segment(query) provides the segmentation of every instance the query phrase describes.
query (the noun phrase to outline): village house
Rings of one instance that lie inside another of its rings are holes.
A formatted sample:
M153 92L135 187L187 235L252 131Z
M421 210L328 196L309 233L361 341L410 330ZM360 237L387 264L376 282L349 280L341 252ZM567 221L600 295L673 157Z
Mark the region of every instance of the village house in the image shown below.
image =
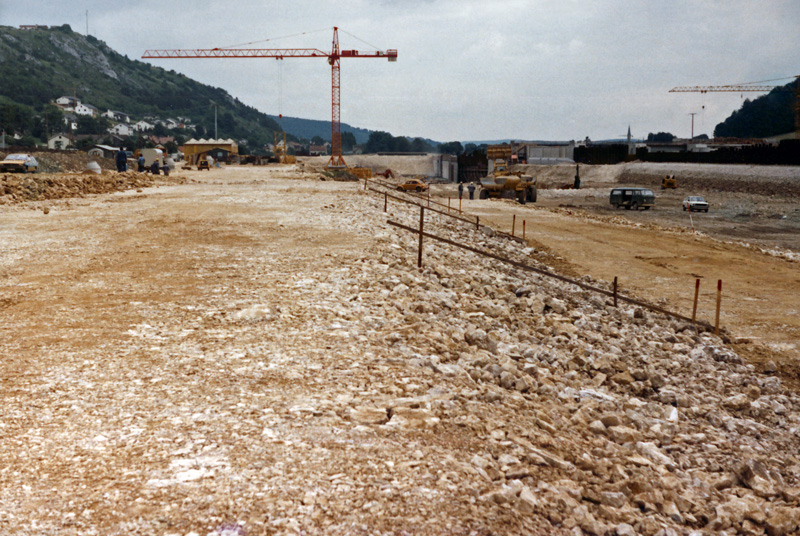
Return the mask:
M122 136L131 136L136 130L130 125L122 123L119 123L108 129L108 132Z
M70 146L71 142L70 138L64 134L57 134L48 138L47 145L49 149L65 149Z
M99 110L94 106L89 104L83 103L78 103L75 108L75 113L78 115L88 116L95 117L99 115Z
M129 115L118 111L109 110L101 115L115 121L122 123L130 123L130 119Z
M71 96L62 96L55 100L55 105L60 108L66 111L75 111L75 107L80 104L80 100L75 97Z
M146 121L142 120L134 124L133 129L139 132L143 132L148 131L153 129L155 125Z

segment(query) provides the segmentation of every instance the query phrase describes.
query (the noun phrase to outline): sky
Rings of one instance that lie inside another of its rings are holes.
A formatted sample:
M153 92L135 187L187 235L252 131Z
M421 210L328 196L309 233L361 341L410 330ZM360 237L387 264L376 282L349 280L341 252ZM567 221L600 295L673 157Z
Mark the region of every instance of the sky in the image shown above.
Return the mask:
M340 48L364 51L398 49L398 60L342 58L341 63L341 121L357 127L438 141L606 139L624 137L629 126L635 138L662 131L689 138L694 115L694 133L712 135L715 126L757 93L668 93L673 86L722 85L767 80L783 85L800 73L796 40L800 32L800 0L355 0L322 1L220 0L0 0L0 25L67 24L82 34L87 32L130 58L139 59L147 49L181 49L226 47L251 43L240 48L315 48L330 51L334 26L339 27ZM273 59L182 59L142 60L225 90L243 102L269 114L324 120L331 119L331 69L324 58L293 58L280 61Z

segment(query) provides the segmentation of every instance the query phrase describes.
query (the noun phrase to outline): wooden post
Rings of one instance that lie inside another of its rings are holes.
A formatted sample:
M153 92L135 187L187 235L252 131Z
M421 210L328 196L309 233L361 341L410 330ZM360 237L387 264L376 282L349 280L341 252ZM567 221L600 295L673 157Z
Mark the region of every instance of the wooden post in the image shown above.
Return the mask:
M462 200L460 196L459 198L459 214L461 214L462 210L461 206L462 202Z
M513 238L515 234L515 225L516 221L516 217L515 213L512 217L512 232L511 234Z
M522 225L522 237L524 241L526 237L526 220L523 220Z
M700 279L698 277L696 280L694 297L692 315L692 325L695 326L697 308L698 302L700 283Z
M451 197L448 197L448 213L450 212L451 204Z
M427 204L429 208L430 206L430 188L428 188L427 193Z
M419 234L419 238L418 261L418 267L422 266L423 241L424 217L424 211L425 207L420 207L420 213Z
M476 216L476 228L478 231L480 227L479 222L479 216Z
M722 284L722 280L718 280L717 291L716 309L715 326L715 335L719 336L719 326L720 312L721 300Z
M388 204L388 195L389 194L385 193L384 208L384 212L387 212Z
M617 296L618 284L618 280L617 276L615 276L613 282L613 301L614 307L617 307Z
M368 189L367 188L367 184L368 180L366 177L364 180L364 190Z

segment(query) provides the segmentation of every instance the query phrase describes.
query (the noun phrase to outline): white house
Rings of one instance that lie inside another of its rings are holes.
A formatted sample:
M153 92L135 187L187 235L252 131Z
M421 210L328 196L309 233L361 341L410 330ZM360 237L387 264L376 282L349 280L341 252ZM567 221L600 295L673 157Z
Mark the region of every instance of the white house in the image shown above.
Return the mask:
M146 121L142 120L134 124L133 128L137 131L141 132L148 131L153 129L155 125Z
M75 108L75 114L81 115L95 117L99 114L99 110L95 107L89 104L83 103L79 103Z
M124 123L119 123L108 129L108 132L121 136L128 136L132 135L135 131L135 127Z
M77 116L70 114L66 114L64 117L64 122L67 130L77 130L78 126L77 121Z
M80 104L80 100L75 97L71 96L63 96L56 99L55 104L59 107L67 111L74 111L76 106Z
M101 115L115 121L125 123L130 123L130 119L129 115L118 111L109 110Z
M70 138L64 134L59 134L49 137L48 139L47 145L49 149L63 149L67 148L70 144Z

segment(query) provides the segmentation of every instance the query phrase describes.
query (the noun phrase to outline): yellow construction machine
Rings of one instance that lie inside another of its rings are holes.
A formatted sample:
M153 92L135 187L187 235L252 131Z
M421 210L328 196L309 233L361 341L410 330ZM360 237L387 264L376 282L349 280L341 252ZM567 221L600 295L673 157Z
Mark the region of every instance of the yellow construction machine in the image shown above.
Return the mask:
M510 171L510 162L513 151L509 145L492 145L487 148L487 158L493 162L493 169L488 175L480 180L479 199L500 198L514 199L523 204L527 202L536 202L537 198L536 181L534 177L515 171Z
M662 190L670 188L671 189L677 189L677 181L674 174L671 175L667 175L662 179L661 188Z

